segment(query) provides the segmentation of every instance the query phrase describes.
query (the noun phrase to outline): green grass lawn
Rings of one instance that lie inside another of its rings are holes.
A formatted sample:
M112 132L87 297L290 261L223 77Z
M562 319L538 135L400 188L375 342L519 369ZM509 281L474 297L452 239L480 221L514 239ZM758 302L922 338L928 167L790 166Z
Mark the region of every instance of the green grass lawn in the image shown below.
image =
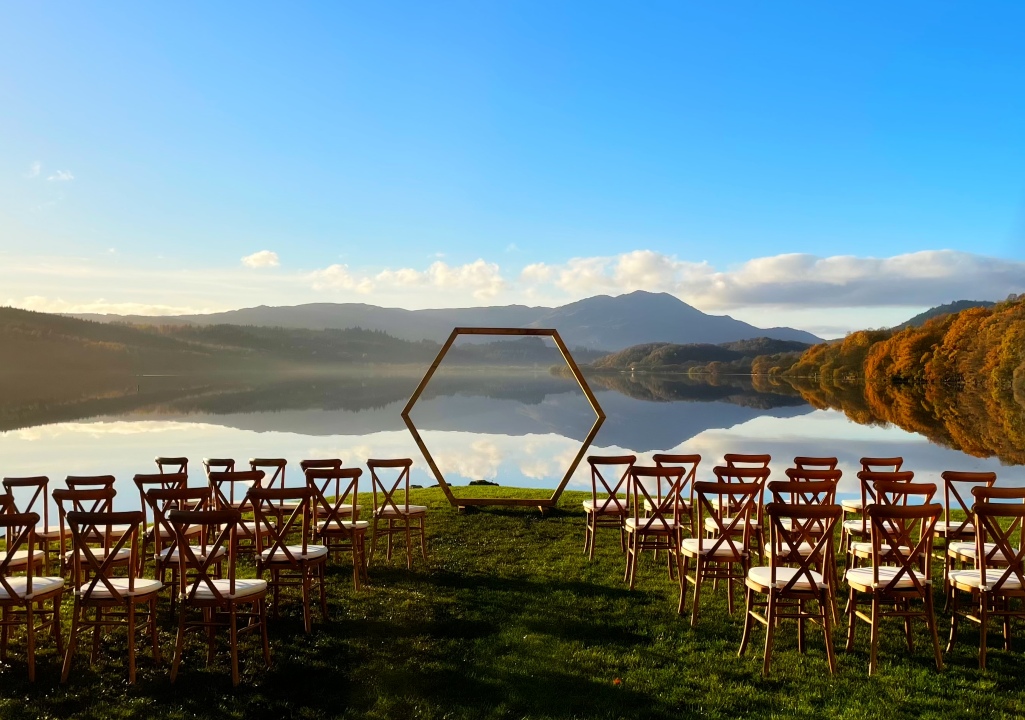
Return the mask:
M837 630L838 674L828 674L820 630L810 631L807 655L797 654L795 626L787 623L777 634L771 677L760 676L763 632L757 627L747 657L737 658L743 614L727 615L724 588L704 594L698 628L677 615L678 583L669 580L664 564L647 557L638 570L638 588L630 592L622 581L625 560L614 532L602 533L593 563L582 553L584 493L565 493L558 508L542 519L537 510L491 508L457 515L437 488L415 491L415 501L431 505L428 526L430 560L407 571L400 556L387 564L380 549L370 570L371 585L354 593L348 564L329 567L330 622L316 616L312 635L303 635L300 602L286 595L280 619L270 622L273 669L264 671L255 635L242 642L243 685L232 688L226 646L213 667L205 668L205 647L194 635L175 686L168 678L176 624L165 601L162 607L163 665L155 667L144 643L138 657L138 683L128 686L123 633L106 640L99 665L90 668L85 649L78 654L70 683L59 686L60 661L48 639L40 642L37 682L28 684L20 635L0 676L0 717L193 718L553 718L806 717L887 718L1022 717L1025 713L1025 642L1012 653L991 649L986 673L977 670L977 632L966 624L943 673L935 672L925 626L916 628L916 651L909 656L898 620L882 633L879 674L868 679L868 631L863 624L855 652L842 651L845 622ZM537 497L539 492L479 487L478 492ZM941 642L949 630L949 617L940 616ZM1001 647L995 632L990 646Z

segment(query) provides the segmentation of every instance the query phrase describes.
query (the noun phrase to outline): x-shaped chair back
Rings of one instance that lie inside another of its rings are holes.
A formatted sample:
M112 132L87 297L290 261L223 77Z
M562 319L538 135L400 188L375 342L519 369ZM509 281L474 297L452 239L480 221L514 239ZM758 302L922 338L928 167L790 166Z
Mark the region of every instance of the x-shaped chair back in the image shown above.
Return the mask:
M862 471L869 472L899 472L903 464L903 458L898 456L892 457L862 457L859 461L862 467Z
M1003 505L1025 507L1025 487L997 487L975 486L971 491L977 505L994 501ZM1006 529L1006 537L1012 546L1025 547L1025 521L1018 519L1012 518ZM983 561L992 567L999 566L1004 560L998 548L993 547L983 555L976 555L976 567ZM976 537L979 532L979 526L976 522Z
M938 487L933 483L917 483L900 479L894 480L880 479L873 481L874 498L876 503L886 505L897 505L902 506L928 504L932 502Z
M685 474L679 492L681 499L686 493L690 509L693 508L694 496L693 484L696 480L696 472L701 459L701 454L685 454L655 453L652 458L657 467L675 466L684 468Z
M867 507L872 547L873 585L885 594L896 595L914 594L923 597L929 591L923 582L930 577L933 534L934 528L943 508L935 503L912 505L892 505L873 503ZM883 565L897 566L897 571L884 584L880 584L879 570ZM904 582L910 582L913 588L910 592L906 586L898 588Z
M771 471L768 466L770 455L749 455L739 456L735 454L727 454L735 463L714 467L713 472L716 476L717 482L736 483L760 483L760 490L755 499L753 508L754 518L758 527L762 526L764 505L763 496L766 484ZM732 515L739 511L739 501L728 495L718 499L729 504L723 506L720 515ZM738 465L738 457L747 459L741 461L748 465ZM703 528L699 521L696 527Z
M412 460L407 457L397 459L367 459L367 466L371 474L372 489L375 515L380 515L391 508L393 512L404 515L409 514L409 485ZM401 488L403 496L401 502L396 501L395 496ZM389 470L395 473L393 477L381 477L381 474L389 474Z
M91 512L69 511L66 517L71 531L73 552L73 581L83 601L89 601L100 586L110 595L103 600L111 599L119 603L124 601L124 596L111 581L114 566L121 550L127 546L130 550L129 569L138 566L138 542L139 526L143 519L142 510L121 512ZM94 537L105 537L104 548L100 556L96 554L97 548L91 544ZM136 578L134 572L128 572L128 593L133 594ZM114 526L122 526L122 530L115 532Z
M235 472L235 460L231 458L203 458L204 471L208 478L212 472Z
M753 454L728 453L724 454L725 467L734 468L767 468L771 460L771 455L767 454Z
M842 471L835 469L829 470L809 468L790 468L785 471L789 481L795 485L795 493L802 493L801 485L807 485L802 492L807 496L804 500L796 494L792 493L789 502L793 504L833 504L838 484L842 476ZM831 485L831 491L826 495L822 495L822 490ZM773 486L784 487L773 482L769 484L770 491ZM774 500L779 500L774 493Z
M842 516L842 507L835 504L809 505L794 505L773 501L766 506L770 527L770 583L782 593L793 592L798 585L806 585L801 590L805 593L818 591L820 581L811 574L814 567L825 567L825 562L831 562L830 542L835 524ZM796 569L792 577L781 587L777 587L777 569L780 565Z
M168 517L173 510L182 510L201 511L206 509L210 501L210 491L208 487L197 487L191 488L181 486L175 487L148 489L144 497L145 503L154 515L153 538L155 545L155 552L159 552L169 545L172 553L177 545L176 532Z
M675 535L681 526L680 517L682 508L678 501L680 490L686 470L681 467L638 466L633 464L629 469L630 487L627 493L633 496L633 519L635 531L640 534L664 534Z
M862 507L866 507L870 504L879 502L876 495L875 483L879 481L902 482L909 483L913 481L914 477L914 473L910 471L883 471L861 470L857 475L860 485L861 493Z
M829 471L836 470L838 463L838 458L834 457L820 457L798 456L793 460L794 465L792 469L800 471L811 470L825 470Z
M358 492L358 481L362 474L361 468L310 468L305 471L307 485L311 492L312 522L314 527L321 527L319 523L324 522L320 532L324 534L343 532L348 529L343 526L346 521L354 522L358 520L357 496Z
M270 477L265 479L261 486L265 488L285 487L285 469L288 462L282 458L249 458L250 470L262 470L266 473L270 472Z
M92 513L111 513L113 508L113 499L116 495L116 491L111 483L103 486L88 486L84 489L55 489L52 494L58 509L61 545L63 551L65 540L71 538L70 524L67 517L69 512ZM90 542L103 542L108 539L101 535L90 539Z
M102 488L113 488L115 481L114 476L110 475L82 476L72 476L68 475L65 480L67 488L73 490L84 490Z
M250 490L248 496L253 508L258 530L256 534L256 550L258 558L262 552L269 550L268 557L275 563L286 563L296 568L300 567L308 550L310 531L310 503L313 492L308 486L292 488L271 488L255 487ZM287 539L290 533L301 532L301 555L297 556L289 546ZM280 515L277 508L286 501L293 510L279 525L276 521Z
M250 490L260 486L265 475L262 470L238 471L215 471L211 470L208 474L212 500L216 509L234 508L243 513L252 512L252 505L248 495Z
M828 506L834 504L837 484L835 480L825 479L809 479L798 481L793 480L769 482L767 486L772 498L772 502L778 505L797 506ZM820 530L825 533L825 526L821 526Z
M592 507L597 511L606 510L610 507L617 512L625 512L629 505L630 471L636 461L636 455L610 456L602 456L592 455L587 458L591 473ZM600 498L605 502L599 503L599 494L605 492L605 498ZM621 492L626 496L622 500L620 497ZM604 474L610 475L607 479Z
M699 553L709 553L718 560L720 548L727 547L734 560L739 561L747 555L751 532L751 518L759 498L763 492L767 470L751 479L746 473L760 470L754 467L748 469L716 467L714 471L719 479L715 482L697 482L694 487L698 503L698 520L696 527L705 528L705 518L712 518L715 526L713 538L706 538L702 532L697 533ZM727 508L731 508L729 517L722 511ZM722 479L730 474L732 482ZM738 476L733 473L742 473L744 477Z
M173 474L185 474L187 477L188 469L188 457L173 457L157 456L154 459L160 473Z
M943 536L948 539L957 539L970 532L972 510L969 502L975 499L970 494L974 488L979 487L991 488L996 483L997 477L995 472L979 472L945 471L940 475L943 481L944 511L944 519ZM960 509L964 514L964 518L956 524L951 516L952 511Z
M981 585L985 591L1008 595L1025 596L1025 545L1021 541L1021 529L1025 522L1025 504L976 502L973 507L976 524L976 548ZM995 546L988 552L985 547L987 542ZM1016 548L1013 540L1015 535L1019 535Z
M10 512L15 512L18 504L14 500L14 492L18 489L24 489L31 494L29 500L21 503L21 512L41 514L44 531L49 525L49 511L48 476L34 476L32 477L4 478L2 482L5 492L11 499L11 507Z
M0 528L6 541L4 550L0 551L0 586L9 598L23 601L32 594L33 562L25 562L17 558L18 553L24 548L31 552L34 546L34 529L39 520L39 515L34 512L19 513L13 512L0 513ZM26 575L26 585L19 590L20 582L11 584L11 576L23 570Z
M150 505L147 500L147 492L153 489L177 489L187 487L187 474L181 473L152 473L150 474L135 474L133 481L140 492L141 505L144 515L144 526L149 527L149 517ZM156 537L157 531L154 517L154 529L146 531L147 538L152 539Z
M215 604L228 604L236 592L236 534L242 515L235 509L227 508L219 510L170 510L168 519L176 534L176 542L179 549L179 596L188 602L193 602L201 588L209 591ZM227 559L226 578L229 582L227 595L214 580L221 579L220 566L226 554ZM187 535L189 528L195 526L202 527L200 545L190 546Z

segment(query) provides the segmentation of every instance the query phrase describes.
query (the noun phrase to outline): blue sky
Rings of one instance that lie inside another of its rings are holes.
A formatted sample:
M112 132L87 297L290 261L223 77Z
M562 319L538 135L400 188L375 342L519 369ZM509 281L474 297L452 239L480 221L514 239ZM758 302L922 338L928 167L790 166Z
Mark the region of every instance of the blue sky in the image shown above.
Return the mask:
M130 3L4 4L0 18L0 303L50 310L170 312L323 301L414 307L518 303L555 305L590 295L644 289L671 292L702 309L768 325L788 323L827 335L898 322L923 307L965 297L997 299L1025 288L1025 4L933 3L479 3Z

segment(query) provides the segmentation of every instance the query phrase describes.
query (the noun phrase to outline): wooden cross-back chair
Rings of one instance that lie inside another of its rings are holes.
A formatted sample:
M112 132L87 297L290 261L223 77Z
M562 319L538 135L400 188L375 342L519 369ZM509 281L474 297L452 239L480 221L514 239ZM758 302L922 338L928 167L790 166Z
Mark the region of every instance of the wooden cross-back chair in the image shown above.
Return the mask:
M188 463L189 461L187 457L178 457L158 456L153 459L158 468L158 473L173 474L183 474L187 476L188 472Z
M203 458L204 471L212 490L214 483L210 476L215 473L232 473L236 471L236 464L234 459L230 458ZM227 507L231 507L238 509L245 501L244 496L249 487L242 489L242 496L237 499L234 495L234 488L232 486L225 498L225 503L218 506Z
M261 483L260 488L281 489L286 488L286 472L287 460L283 458L249 458L249 465L251 470L263 470L266 475ZM291 501L279 500L273 508L266 506L268 511L273 510L277 524L284 522L285 518L291 514L295 507Z
M853 650L858 620L863 621L871 626L869 675L873 675L877 668L878 639L882 620L887 617L902 617L909 653L914 651L911 623L912 618L921 618L927 624L932 640L936 668L941 671L943 667L936 626L931 579L932 545L935 525L943 509L938 503L907 505L874 503L867 506L872 546L871 563L868 567L849 568L844 575L849 586L847 651ZM868 614L857 608L863 597L872 605ZM916 608L915 603L921 603L921 608Z
M405 535L407 568L412 568L412 558L411 535L414 530L419 530L422 558L427 561L425 526L427 506L409 504L409 488L412 460L408 458L395 459L369 459L366 464L371 474L372 492L374 507L371 532L371 547L368 563L372 560L376 547L378 535L384 533L387 537L386 559L390 560L392 555L392 540L395 535ZM401 492L401 500L395 499Z
M755 482L760 484L762 489L756 496L752 514L747 520L750 531L747 536L751 549L757 549L760 556L764 557L765 546L764 517L764 489L771 471L768 466L769 455L745 456L745 464L738 464L735 453L730 455L734 463L714 469L718 482ZM715 517L727 519L737 511L737 507L729 505L723 507L717 516L707 516L699 526L707 536L714 536L720 529ZM728 502L732 500L730 495L719 498Z
M311 543L311 500L314 492L307 486L295 488L252 488L248 494L253 504L257 525L267 531L257 535L256 571L259 578L267 571L271 575L270 586L273 590L274 616L278 617L280 591L282 587L292 586L301 588L305 632L311 632L311 593L318 589L322 618L328 619L326 591L326 567L328 547ZM280 515L282 502L294 509L283 521ZM299 543L289 543L289 536L299 534Z
M250 553L256 550L258 534L266 534L267 530L254 520L247 517L253 513L253 505L248 493L253 489L260 487L265 474L262 470L236 471L219 471L211 470L208 474L213 508L218 510L229 509L239 510L240 517L238 532L234 537L239 552Z
M697 470L701 460L701 454L687 454L657 453L651 458L657 467L680 467L684 469L685 473L678 492L678 501L681 506L681 515L686 517L690 525L689 530L691 536L695 535L694 514L694 484L696 480Z
M37 564L23 560L31 556L36 543L34 534L40 518L37 512L0 512L0 529L5 540L5 548L0 551L0 648L0 661L6 662L8 658L8 646L11 630L23 625L26 629L26 657L29 681L35 681L36 632L48 629L56 644L58 655L63 651L60 624L60 609L64 585L63 578L36 575Z
M854 513L856 517L846 519L842 522L841 531L841 545L846 555L850 557L852 544L856 541L867 542L869 537L869 524L862 510L869 505L876 502L875 485L876 481L910 482L914 481L914 473L910 471L886 470L860 470L857 475L859 482L859 491L860 495L855 508L847 504L845 499L841 504L845 510L845 516ZM863 465L866 460L888 460L880 458L862 458Z
M835 504L790 504L773 501L765 508L770 523L769 565L749 568L746 579L746 606L745 623L739 654L744 655L754 620L766 626L766 636L762 675L769 675L774 632L782 619L796 619L798 626L798 649L802 654L805 649L805 626L808 621L816 622L823 628L828 665L831 673L835 673L836 663L833 649L831 620L835 588L823 571L824 567L833 562L831 542L834 527L842 514L842 508ZM756 595L766 595L766 601L758 602Z
M961 563L974 562L975 534L971 506L974 502L973 490L977 487L984 488L992 488L998 479L995 472L978 472L944 471L941 475L943 482L943 494L944 518L936 523L936 537L943 540L944 570L944 587L947 587L947 578L955 562ZM956 519L952 516L956 512L962 513L962 518ZM949 610L949 594L948 603L943 610Z
M86 485L86 489L54 489L52 496L58 510L61 544L59 575L66 576L72 571L74 559L80 551L75 549L70 525L66 516L71 512L90 513L109 513L113 511L113 500L117 491L110 485ZM127 530L124 526L110 527L105 533L88 536L84 539L91 544L100 548L106 553L114 553L111 563L111 568L126 565L130 560L130 551L125 547L115 552L112 548L112 535Z
M33 530L32 545L28 550L38 550L42 555L44 573L49 574L51 556L58 555L61 535L59 522L51 526L49 511L50 496L48 490L49 480L47 476L33 476L31 477L8 477L3 479L2 484L6 494L11 500L9 512L35 513L40 516L41 521ZM19 491L29 494L29 499L19 504L14 496Z
M157 534L160 530L155 518L155 513L147 499L147 492L152 489L177 489L187 487L187 473L167 473L155 473L137 474L133 477L133 481L139 491L142 510L144 514L140 553L140 573L143 571L148 554L148 549L151 544L157 543L156 551L160 550L161 545ZM165 537L165 542L170 539Z
M363 475L361 468L343 468L339 467L322 468L310 467L305 472L308 486L312 493L312 524L316 538L332 552L336 554L347 551L351 553L353 565L353 584L355 590L359 590L362 582L367 582L367 568L365 550L365 536L370 523L359 519L360 506L357 502L359 478Z
M218 627L228 626L232 681L235 686L239 685L238 638L240 633L260 632L265 666L269 669L271 662L266 619L267 582L262 579L237 579L236 574L236 536L241 520L241 514L232 507L220 510L172 510L167 517L177 533L177 544L180 549L177 594L181 604L175 650L170 676L172 684L176 679L184 651L186 633L193 630L205 633L207 640L207 665L212 664L216 645L216 631ZM192 546L185 532L194 525L203 528L200 544ZM245 627L239 628L239 619L249 621ZM191 617L197 609L201 619ZM222 563L226 556L227 562L222 574Z
M1001 618L1005 651L1011 651L1011 618L1025 618L1025 503L1008 501L1021 500L1025 493L1023 488L1005 489L1013 492L999 492L997 488L978 487L973 489L976 499L972 509L975 529L976 565L973 569L951 570L946 580L952 613L950 637L946 649L950 653L955 643L959 618L964 618L980 625L980 633L978 658L980 669L986 669L988 623L991 617ZM963 609L959 591L970 595L968 607Z
M629 477L630 469L636 461L636 455L606 456L591 455L586 458L590 468L591 486L591 498L583 500L582 504L585 514L585 537L584 552L591 560L594 556L596 535L598 527L607 527L619 529L622 553L626 551L625 521L629 513Z
M134 570L137 566L139 530L143 515L141 511L115 512L87 512L71 511L65 516L71 531L74 552L73 571L74 601L69 638L60 682L66 682L70 674L79 633L93 629L91 664L96 664L99 648L100 635L103 627L126 626L128 646L129 683L134 683L136 675L135 649L136 635L140 629L146 629L150 637L154 661L159 664L160 660L156 615L158 594L164 584L159 580L137 577ZM128 576L114 577L115 562L123 551L128 551ZM92 537L105 537L108 543L98 549L92 545ZM147 607L142 613L145 622L140 626L137 622L139 604ZM94 611L94 618L89 618L89 610Z
M753 533L752 519L768 473L767 468L741 468L720 466L713 469L718 481L696 483L697 519L700 527L707 527L705 520L712 520L713 530L681 541L682 568L680 575L680 597L678 612L683 615L688 584L693 583L694 591L691 627L696 625L699 613L701 584L706 580L727 580L728 612L733 613L733 583L743 583L750 565L750 538ZM695 561L693 578L688 575L690 559ZM730 516L723 514L723 508L732 508Z
M859 485L859 496L852 498L843 498L840 503L844 510L844 520L841 525L841 546L846 551L850 542L848 527L856 528L859 533L859 538L867 538L867 521L862 517L867 498ZM903 464L903 457L860 457L861 472L886 472L895 473L900 471ZM850 522L858 519L857 523Z
M171 571L171 588L177 587L177 576L180 566L180 551L178 547L178 535L169 518L170 512L175 510L200 511L208 509L210 501L210 492L208 487L180 487L152 488L146 491L145 500L154 518L152 533L153 557L156 578L164 582L168 571ZM185 535L191 544L196 545L201 544L204 529L200 524L185 529ZM214 568L219 567L219 558L225 554L222 548L218 557L214 558ZM176 601L176 593L172 591L171 598L172 610ZM200 551L196 551L197 556L205 560L205 555Z
M343 465L343 461L338 458L323 458L321 459L307 459L300 461L300 467L304 474L307 470L316 469L340 469Z
M634 588L638 562L644 550L666 550L670 579L680 568L680 545L684 520L679 499L680 489L687 470L681 467L667 467L631 465L629 469L629 488L626 495L632 497L631 514L626 519L624 525L627 536L627 554L624 581L628 581L630 589Z
M921 505L932 503L937 489L935 483L917 483L900 476L905 473L897 473L893 474L897 479L879 479L872 481L872 497L875 503L887 506L898 506ZM872 556L872 541L858 541L851 539L848 555L848 568L858 567L860 560L870 560Z

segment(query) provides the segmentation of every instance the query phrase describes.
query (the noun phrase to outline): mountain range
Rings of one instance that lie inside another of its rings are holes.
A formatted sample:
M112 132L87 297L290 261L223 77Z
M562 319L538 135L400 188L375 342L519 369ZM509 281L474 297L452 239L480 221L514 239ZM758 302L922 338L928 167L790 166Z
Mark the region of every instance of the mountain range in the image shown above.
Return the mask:
M616 351L636 344L657 342L717 344L761 337L817 344L821 339L807 332L787 327L759 328L731 317L706 314L669 294L637 291L616 297L601 295L553 308L516 305L488 307L409 310L354 303L320 303L291 306L262 306L209 314L170 316L131 316L80 314L74 317L103 322L122 322L147 325L212 325L225 324L317 330L359 328L381 331L399 339L443 341L454 327L497 327L556 328L568 346L608 351Z

